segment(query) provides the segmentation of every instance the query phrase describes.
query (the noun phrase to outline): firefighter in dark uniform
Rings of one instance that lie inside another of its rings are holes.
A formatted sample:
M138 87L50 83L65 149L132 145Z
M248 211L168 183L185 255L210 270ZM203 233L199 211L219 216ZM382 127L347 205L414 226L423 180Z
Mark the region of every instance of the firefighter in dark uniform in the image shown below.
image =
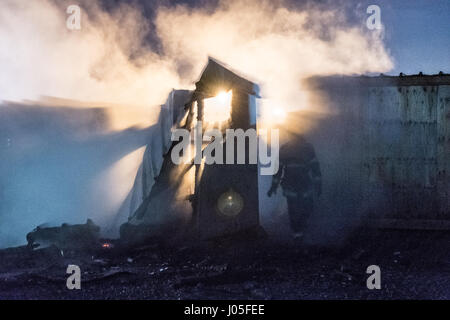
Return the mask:
M320 197L322 187L320 166L315 154L314 148L302 135L298 135L280 148L279 157L280 166L278 171L273 177L272 185L268 193L269 197L276 192L281 183L283 194L287 199L290 224L296 238L301 238L305 229L308 218L312 214L314 207L314 200L313 196L315 191Z

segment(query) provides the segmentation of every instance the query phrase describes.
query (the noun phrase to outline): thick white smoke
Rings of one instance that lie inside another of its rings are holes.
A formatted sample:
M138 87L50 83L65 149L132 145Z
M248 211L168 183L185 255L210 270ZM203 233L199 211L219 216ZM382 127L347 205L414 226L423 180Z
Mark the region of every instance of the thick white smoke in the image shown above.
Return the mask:
M164 102L168 92L173 88L191 88L209 56L213 56L262 86L262 95L267 98L266 105L290 109L311 108L301 86L301 80L312 75L349 74L388 71L392 66L392 62L383 44L382 34L365 29L364 25L350 25L343 13L332 7L319 9L312 5L297 9L280 1L233 0L219 2L215 8L192 8L186 5L157 7L153 25L142 14L140 8L125 4L108 11L103 10L95 1L81 1L81 30L72 31L66 28L67 6L75 3L45 0L3 0L0 4L0 100L39 100L41 96L50 96L87 102L79 107L113 105L108 110L110 130L117 130L136 125L149 126L157 117L157 111L154 107ZM134 177L139 155L125 168L134 168L125 177L117 167L101 175L110 187L95 188L107 196L83 200L82 209L100 199L124 199L128 189L121 190L118 197L116 188L124 185L128 188ZM160 41L160 50L156 51L146 40L150 32ZM121 201L116 201L114 207L108 206L108 214L118 209ZM1 229L7 228L8 221L2 220ZM76 217L66 219L70 222L79 222ZM18 189L17 200L22 198ZM25 230L16 225L22 234ZM70 181L56 182L70 184ZM81 188L76 183L73 188Z
M197 77L209 54L265 86L264 97L273 98L285 106L299 107L300 95L299 84L301 79L313 75L338 74L353 74L388 71L393 65L384 47L380 33L366 29L364 24L354 26L348 24L343 13L331 7L327 10L313 8L298 10L284 7L282 1L220 1L216 9L193 9L183 5L162 7L158 9L154 23L156 30L152 30L149 23L138 9L124 4L107 13L92 1L82 1L81 30L75 31L66 28L66 6L47 0L4 0L0 5L0 98L6 100L35 99L42 95L62 97L72 99L142 106L161 104L170 88L190 84ZM144 39L149 32L155 32L161 43L163 53L157 54ZM183 79L179 77L180 66L184 66Z
M327 10L311 7L307 10L295 10L284 7L282 1L222 1L214 12L190 9L185 6L161 9L156 19L157 32L162 41L165 52L175 62L192 65L195 76L201 69L207 53L227 64L262 85L264 98L269 99L269 106L289 109L308 108L307 99L301 89L301 79L315 75L344 74L356 74L385 71L392 67L392 62L383 45L381 33L375 33L367 29L362 25L352 26L347 24L343 13L331 7Z

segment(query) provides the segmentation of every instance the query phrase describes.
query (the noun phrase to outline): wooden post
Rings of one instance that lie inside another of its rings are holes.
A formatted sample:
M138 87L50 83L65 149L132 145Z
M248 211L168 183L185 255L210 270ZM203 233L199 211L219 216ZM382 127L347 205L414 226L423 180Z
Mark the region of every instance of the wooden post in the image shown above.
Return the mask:
M192 224L196 230L198 226L198 204L199 184L201 164L195 162L195 167L194 188L193 211L192 220ZM204 104L203 97L199 97L197 100L197 121L195 130L199 129L203 137L203 128L204 108ZM195 145L195 152L198 151ZM201 124L200 128L197 127ZM196 158L194 155L194 159Z

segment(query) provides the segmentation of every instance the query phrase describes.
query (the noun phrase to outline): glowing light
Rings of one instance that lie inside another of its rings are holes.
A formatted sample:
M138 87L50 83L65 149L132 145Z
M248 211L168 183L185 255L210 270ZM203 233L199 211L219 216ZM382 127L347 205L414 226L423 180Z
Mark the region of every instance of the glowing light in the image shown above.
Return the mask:
M286 112L284 109L280 108L273 108L271 114L272 112L272 118L273 122L279 124L279 123L283 123L286 119Z
M216 97L210 98L204 100L204 122L209 123L220 123L226 121L230 118L231 114L232 91L227 92L221 91Z
M225 105L230 103L229 96L230 94L231 96L231 92L227 93L228 92L221 91L215 98L223 105Z
M220 196L217 201L217 208L222 215L229 217L234 217L238 215L242 210L244 206L244 200L240 194L236 192L232 189L231 189L221 195Z

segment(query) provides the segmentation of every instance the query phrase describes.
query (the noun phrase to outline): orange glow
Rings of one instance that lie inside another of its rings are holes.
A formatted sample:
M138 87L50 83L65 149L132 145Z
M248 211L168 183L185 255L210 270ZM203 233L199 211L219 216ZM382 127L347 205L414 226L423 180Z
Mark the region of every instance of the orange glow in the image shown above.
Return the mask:
M231 112L232 91L226 92L222 90L216 97L210 98L204 100L204 121L207 123L220 123L226 121L230 118Z

